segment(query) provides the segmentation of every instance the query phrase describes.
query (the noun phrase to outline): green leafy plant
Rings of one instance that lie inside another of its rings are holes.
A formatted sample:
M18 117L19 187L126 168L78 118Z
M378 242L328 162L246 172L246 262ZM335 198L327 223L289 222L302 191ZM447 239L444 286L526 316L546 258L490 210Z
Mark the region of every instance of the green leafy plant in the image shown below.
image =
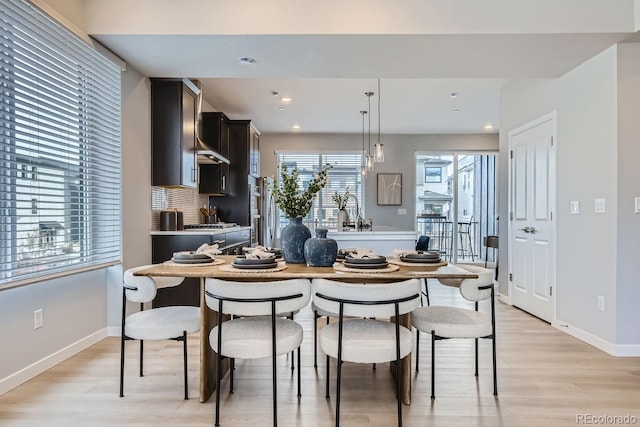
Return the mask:
M337 204L338 208L338 209L342 209L346 208L348 200L349 191L349 187L347 187L345 193L339 193L335 190L333 197L332 195L332 200Z
M311 180L305 188L299 185L298 181L299 175L299 171L295 168L289 171L286 165L282 165L280 174L281 178L279 183L274 180L270 186L275 201L279 208L284 211L287 217L292 218L305 217L310 211L314 197L327 183L327 172L333 166L326 164Z

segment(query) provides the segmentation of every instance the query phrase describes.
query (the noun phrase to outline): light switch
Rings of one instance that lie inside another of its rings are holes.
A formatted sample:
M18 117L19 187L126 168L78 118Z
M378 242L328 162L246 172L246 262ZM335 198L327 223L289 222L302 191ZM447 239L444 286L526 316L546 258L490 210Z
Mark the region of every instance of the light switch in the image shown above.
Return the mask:
M580 212L580 202L578 201L570 201L570 214L575 215L579 214Z
M594 212L597 213L606 213L605 200L604 198L598 198L600 199L595 199L594 208Z
M640 197L635 197L635 208L634 212L637 214L640 213Z
M399 208L398 211L398 215L407 215L407 210L402 208Z

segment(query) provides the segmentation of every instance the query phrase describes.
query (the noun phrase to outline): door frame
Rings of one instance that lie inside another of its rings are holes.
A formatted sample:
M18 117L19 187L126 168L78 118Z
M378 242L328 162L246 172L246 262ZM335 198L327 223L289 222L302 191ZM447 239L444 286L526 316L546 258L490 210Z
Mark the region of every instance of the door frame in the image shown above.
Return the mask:
M557 190L557 148L558 144L557 131L557 111L551 112L509 131L508 136L508 214L509 216L507 246L508 272L507 279L509 295L504 301L512 306L511 298L513 290L513 285L510 279L513 269L512 263L513 258L512 253L513 219L513 175L511 154L513 150L513 142L514 136L531 129L543 123L550 121L552 122L552 139L553 143L550 151L549 166L549 206L551 214L551 220L550 231L552 235L551 244L551 282L552 294L550 295L552 307L551 325L557 326L557 307L556 303L557 289L557 208L556 204Z

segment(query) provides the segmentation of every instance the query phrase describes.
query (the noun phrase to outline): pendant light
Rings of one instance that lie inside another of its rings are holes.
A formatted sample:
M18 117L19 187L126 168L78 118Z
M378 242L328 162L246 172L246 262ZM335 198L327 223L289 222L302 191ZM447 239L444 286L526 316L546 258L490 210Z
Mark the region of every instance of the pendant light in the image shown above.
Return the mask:
M361 109L360 113L362 116L362 151L361 172L364 177L366 174L366 166L368 154L365 150L365 114L367 114L367 111Z
M373 156L371 150L371 114L369 114L368 119L368 148L367 153L365 159L366 160L365 165L367 171L373 171ZM371 97L375 93L369 91L364 93L368 99L368 111L371 111Z
M383 145L385 145L381 143L381 137L380 114L381 93L380 86L380 78L377 79L378 87L378 101L377 105L378 109L378 135L377 142L374 146L373 161L376 162L384 162L384 152Z

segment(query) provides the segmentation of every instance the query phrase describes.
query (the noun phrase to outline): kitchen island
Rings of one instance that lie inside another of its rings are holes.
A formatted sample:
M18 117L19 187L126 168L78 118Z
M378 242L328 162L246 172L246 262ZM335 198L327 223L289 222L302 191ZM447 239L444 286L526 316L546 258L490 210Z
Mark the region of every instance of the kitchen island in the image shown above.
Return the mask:
M387 256L392 256L394 249L399 249L410 250L415 249L418 233L412 230L402 230L395 227L381 225L360 231L356 231L352 228L335 229L328 229L327 237L335 240L338 244L339 249L352 248L366 248L372 250L374 253Z

